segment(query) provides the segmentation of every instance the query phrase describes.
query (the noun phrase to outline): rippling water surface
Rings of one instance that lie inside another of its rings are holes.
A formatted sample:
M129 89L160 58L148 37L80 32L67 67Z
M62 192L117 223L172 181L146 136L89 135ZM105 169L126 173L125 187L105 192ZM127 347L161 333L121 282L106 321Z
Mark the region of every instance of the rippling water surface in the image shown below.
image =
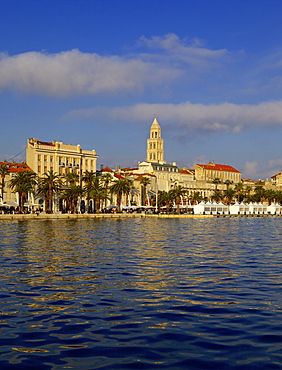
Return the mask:
M135 219L52 221L33 220L18 222L0 220L0 314L0 369L243 369L282 369L282 254L281 250L282 218L176 219Z

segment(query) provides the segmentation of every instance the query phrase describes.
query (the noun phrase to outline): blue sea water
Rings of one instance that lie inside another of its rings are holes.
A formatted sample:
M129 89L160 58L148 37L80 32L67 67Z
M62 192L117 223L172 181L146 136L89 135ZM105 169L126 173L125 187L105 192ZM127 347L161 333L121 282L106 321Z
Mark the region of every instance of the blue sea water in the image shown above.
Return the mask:
M174 219L143 219L58 220L0 221L0 369L216 369L282 369L282 218L262 218Z

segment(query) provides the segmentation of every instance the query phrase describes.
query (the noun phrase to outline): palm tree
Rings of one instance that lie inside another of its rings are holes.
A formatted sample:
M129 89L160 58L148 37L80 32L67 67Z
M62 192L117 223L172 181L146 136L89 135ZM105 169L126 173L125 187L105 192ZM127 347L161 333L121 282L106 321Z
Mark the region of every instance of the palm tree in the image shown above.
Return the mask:
M140 179L140 183L143 187L143 191L141 191L141 205L144 206L146 205L147 191L147 185L150 184L150 179L147 177L143 177Z
M68 196L68 198L70 206L71 213L77 213L77 207L79 196L80 198L83 194L83 190L81 186L79 185L73 185L68 189L66 189L66 193Z
M166 212L168 213L170 209L170 207L174 199L174 195L171 190L169 191L159 191L158 194L158 204L161 206L165 206L166 208Z
M21 171L23 172L18 172L10 181L10 185L9 183L10 188L12 188L14 192L19 194L19 208L20 212L23 212L24 207L24 203L25 203L28 196L28 193L33 193L35 189L35 186L37 182L36 179L36 175L34 172L28 171Z
M224 191L224 196L226 200L226 204L229 205L230 205L230 204L232 201L236 193L236 191L234 189L228 188Z
M109 185L111 182L113 178L111 174L112 173L104 173L106 174L102 174L102 176L100 178L101 183L103 184L107 192L108 192Z
M84 186L84 190L86 195L87 204L86 209L89 214L90 209L89 208L89 201L91 198L90 194L92 190L98 187L99 187L99 181L97 177L95 172L87 171L85 171L84 175L82 178L85 184Z
M46 173L43 174L43 177L39 179L38 184L38 191L37 189L38 194L44 196L45 198L45 212L52 213L53 197L53 193L57 193L61 190L62 186L62 182L59 176L59 174L51 170Z
M250 202L251 200L251 193L252 189L253 189L251 185L246 185L244 189L245 195L245 200L246 202Z
M191 203L193 204L197 203L196 204L202 201L203 201L203 197L199 191L196 192L195 191L191 197Z
M217 189L216 188L211 196L211 200L212 200L216 202L220 202L222 199L222 194L220 190Z
M275 190L271 189L267 189L266 191L265 189L265 198L268 202L268 206L269 205L275 201L276 201L277 196L277 192Z
M1 198L3 203L4 197L4 193L5 181L5 177L10 173L9 168L7 164L1 164L0 167L1 184Z
M129 196L131 192L133 185L133 180L129 178L126 178L125 181L128 187L126 188L124 193L126 196L126 205L129 205L130 201L129 203Z
M244 197L243 191L244 189L243 183L237 183L235 186L234 190L235 190L238 203L241 203L243 201Z
M116 195L117 199L117 209L119 213L121 210L121 205L122 195L125 194L129 194L130 192L130 184L128 180L129 179L118 179L114 181L114 182L110 187L110 189L111 193Z
M112 181L113 177L111 173L105 173L101 175L100 180L100 181L106 192L107 196L103 201L105 205L105 208L107 205L107 200L110 199L108 195L109 193L109 186Z
M187 192L186 189L179 185L178 185L171 189L171 191L172 195L175 201L177 209L177 213L180 214L180 205L181 197L185 195L186 195Z
M214 178L212 181L213 184L215 184L215 188L216 192L218 188L218 184L220 184L221 183L221 179L219 178Z
M255 188L254 191L255 189L255 194L253 196L254 201L257 202L263 202L264 198L265 200L266 195L266 191L263 186L258 184Z
M228 179L224 181L225 186L226 185L228 191L230 185L232 184L232 181Z
M91 194L91 198L92 198L95 200L97 213L100 213L101 207L101 202L105 201L108 199L108 195L106 189L104 188L98 187L100 188L93 189L90 194Z
M66 175L65 181L69 183L71 187L72 186L75 185L79 180L79 175L77 173L71 172Z

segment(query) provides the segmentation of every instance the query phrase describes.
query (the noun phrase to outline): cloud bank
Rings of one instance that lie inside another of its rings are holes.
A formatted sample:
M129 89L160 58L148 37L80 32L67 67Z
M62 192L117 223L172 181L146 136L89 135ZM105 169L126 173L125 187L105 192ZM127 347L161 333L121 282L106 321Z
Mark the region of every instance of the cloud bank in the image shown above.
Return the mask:
M146 84L159 84L163 82L164 78L168 81L178 76L179 72L170 68L169 76L165 68L158 68L150 63L135 59L128 59L115 56L107 57L103 57L96 54L83 53L78 50L72 50L55 54L47 54L36 52L30 52L10 57L7 55L2 55L0 62L0 90L8 89L25 93L36 93L46 95L61 97L68 96L74 94L95 94L125 90L131 91L143 89Z
M168 127L172 126L174 130L178 128L184 133L198 130L211 133L226 132L239 133L245 128L262 126L269 127L282 125L282 101L275 102L264 102L259 104L253 105L244 104L240 105L229 103L216 104L212 105L194 104L187 102L176 104L137 104L133 106L117 107L112 108L102 107L74 110L70 112L63 117L63 121L74 120L89 120L98 121L102 119L111 121L144 124L148 124L156 113L162 125Z
M55 97L63 97L80 94L102 94L123 91L127 92L140 91L147 87L155 88L176 81L181 81L180 76L188 79L209 71L219 66L225 61L228 54L227 50L210 50L204 47L198 42L189 43L185 40L180 40L174 33L161 37L153 37L152 39L140 38L138 45L146 48L146 53L142 52L121 56L112 55L108 56L103 56L96 53L84 53L78 50L65 51L54 54L33 51L11 56L4 53L0 55L0 91L9 90L29 94L40 94Z

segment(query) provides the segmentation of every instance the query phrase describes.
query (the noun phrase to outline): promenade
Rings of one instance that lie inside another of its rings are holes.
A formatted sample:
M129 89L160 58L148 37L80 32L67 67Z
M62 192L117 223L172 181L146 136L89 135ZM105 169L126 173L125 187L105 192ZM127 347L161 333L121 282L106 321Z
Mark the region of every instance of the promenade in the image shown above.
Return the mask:
M252 214L242 215L226 214L220 215L184 214L157 214L135 213L127 214L129 213L118 213L106 214L102 213L94 214L52 214L40 213L39 215L35 214L0 214L0 221L8 221L12 220L16 221L35 220L62 220L103 219L114 219L137 218L177 218L181 219L194 218L200 219L207 218L227 218L242 217L246 218L257 217L282 217L281 213L276 215L270 214Z
M53 214L39 213L41 214L0 214L0 220L15 220L19 221L28 220L68 220L91 219L112 218L116 219L121 218L213 218L217 216L211 215L200 215L184 214L180 215L176 214L157 214L135 213L118 213L104 214L106 213L89 214L83 213L85 214L61 214L57 213Z

